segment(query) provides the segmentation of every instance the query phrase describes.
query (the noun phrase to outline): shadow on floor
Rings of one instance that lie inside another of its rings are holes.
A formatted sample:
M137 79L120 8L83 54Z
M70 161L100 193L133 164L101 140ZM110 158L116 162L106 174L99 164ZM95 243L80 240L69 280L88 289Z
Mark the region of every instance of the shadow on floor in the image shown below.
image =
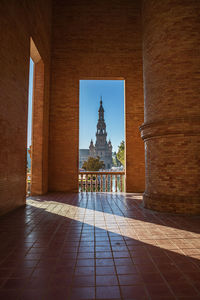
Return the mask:
M149 212L141 208L139 199L118 194L72 194L56 193L38 197L32 197L28 199L26 208L21 208L0 218L0 299L57 299L145 299L170 299L191 300L200 299L200 242L199 238L200 218L175 216Z

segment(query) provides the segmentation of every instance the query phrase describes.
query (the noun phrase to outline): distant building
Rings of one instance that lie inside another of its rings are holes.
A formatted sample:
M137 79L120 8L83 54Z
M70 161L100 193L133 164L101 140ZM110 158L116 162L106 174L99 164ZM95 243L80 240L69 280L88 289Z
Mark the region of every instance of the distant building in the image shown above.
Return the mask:
M89 149L79 149L79 168L82 168L82 166L85 160L86 161L87 161L89 156Z
M112 145L110 139L107 143L107 139L106 124L104 118L104 111L102 103L102 98L100 101L100 106L98 112L99 116L97 124L96 141L95 146L94 144L92 140L91 140L90 144L89 149L80 149L79 152L79 168L81 168L84 161L88 159L89 155L91 157L95 157L99 156L100 160L104 161L105 167L105 169L110 169L112 166Z
M30 152L30 148L27 148L27 167L30 171L31 167L31 161Z

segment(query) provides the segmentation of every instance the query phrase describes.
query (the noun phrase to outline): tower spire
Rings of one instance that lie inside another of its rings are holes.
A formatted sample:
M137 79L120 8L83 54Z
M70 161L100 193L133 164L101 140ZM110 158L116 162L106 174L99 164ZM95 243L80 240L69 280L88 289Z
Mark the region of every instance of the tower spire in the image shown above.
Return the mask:
M106 169L110 169L112 165L112 146L111 141L107 142L107 138L106 125L104 118L104 110L103 105L102 96L100 96L100 104L98 112L99 119L98 117L96 136L96 141L95 146L91 140L90 144L89 149L90 156L95 157L99 156L104 162L105 163L105 167Z

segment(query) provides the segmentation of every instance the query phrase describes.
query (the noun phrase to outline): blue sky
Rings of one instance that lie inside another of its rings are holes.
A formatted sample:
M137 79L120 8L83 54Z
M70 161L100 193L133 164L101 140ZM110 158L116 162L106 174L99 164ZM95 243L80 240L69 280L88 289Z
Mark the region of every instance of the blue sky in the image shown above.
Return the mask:
M91 137L95 143L96 139L96 127L98 119L98 111L100 103L100 98L102 95L103 106L105 111L104 115L107 128L107 139L111 139L113 147L113 151L117 151L120 143L124 138L124 80L80 80L80 87L79 94L80 92L79 119L79 149L87 149L89 146Z
M30 60L29 77L29 87L28 104L28 121L27 138L27 146L28 148L31 144L31 138L32 122L32 99L33 83L33 74L34 64L31 58Z

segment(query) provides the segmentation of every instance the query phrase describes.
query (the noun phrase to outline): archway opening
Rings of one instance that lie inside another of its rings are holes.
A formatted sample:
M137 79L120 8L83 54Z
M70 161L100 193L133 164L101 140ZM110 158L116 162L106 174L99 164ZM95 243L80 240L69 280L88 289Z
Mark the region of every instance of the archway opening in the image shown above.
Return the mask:
M35 195L42 194L43 190L43 137L44 139L43 132L44 108L44 63L34 42L31 37L30 42L30 57L31 61L30 65L29 88L29 101L28 124L28 146L29 146L27 158L32 160L29 164L30 168L27 171L27 194Z
M125 112L124 114L125 106L125 84L124 80L97 79L91 80L80 80L79 85L79 191L84 191L119 192L125 190L124 178L125 170Z
M31 164L32 140L32 110L33 104L32 106L33 94L33 84L34 64L33 60L30 57L29 70L29 81L28 100L28 109L27 128L27 171L26 186L27 186L26 190L27 196L29 196L31 192Z

